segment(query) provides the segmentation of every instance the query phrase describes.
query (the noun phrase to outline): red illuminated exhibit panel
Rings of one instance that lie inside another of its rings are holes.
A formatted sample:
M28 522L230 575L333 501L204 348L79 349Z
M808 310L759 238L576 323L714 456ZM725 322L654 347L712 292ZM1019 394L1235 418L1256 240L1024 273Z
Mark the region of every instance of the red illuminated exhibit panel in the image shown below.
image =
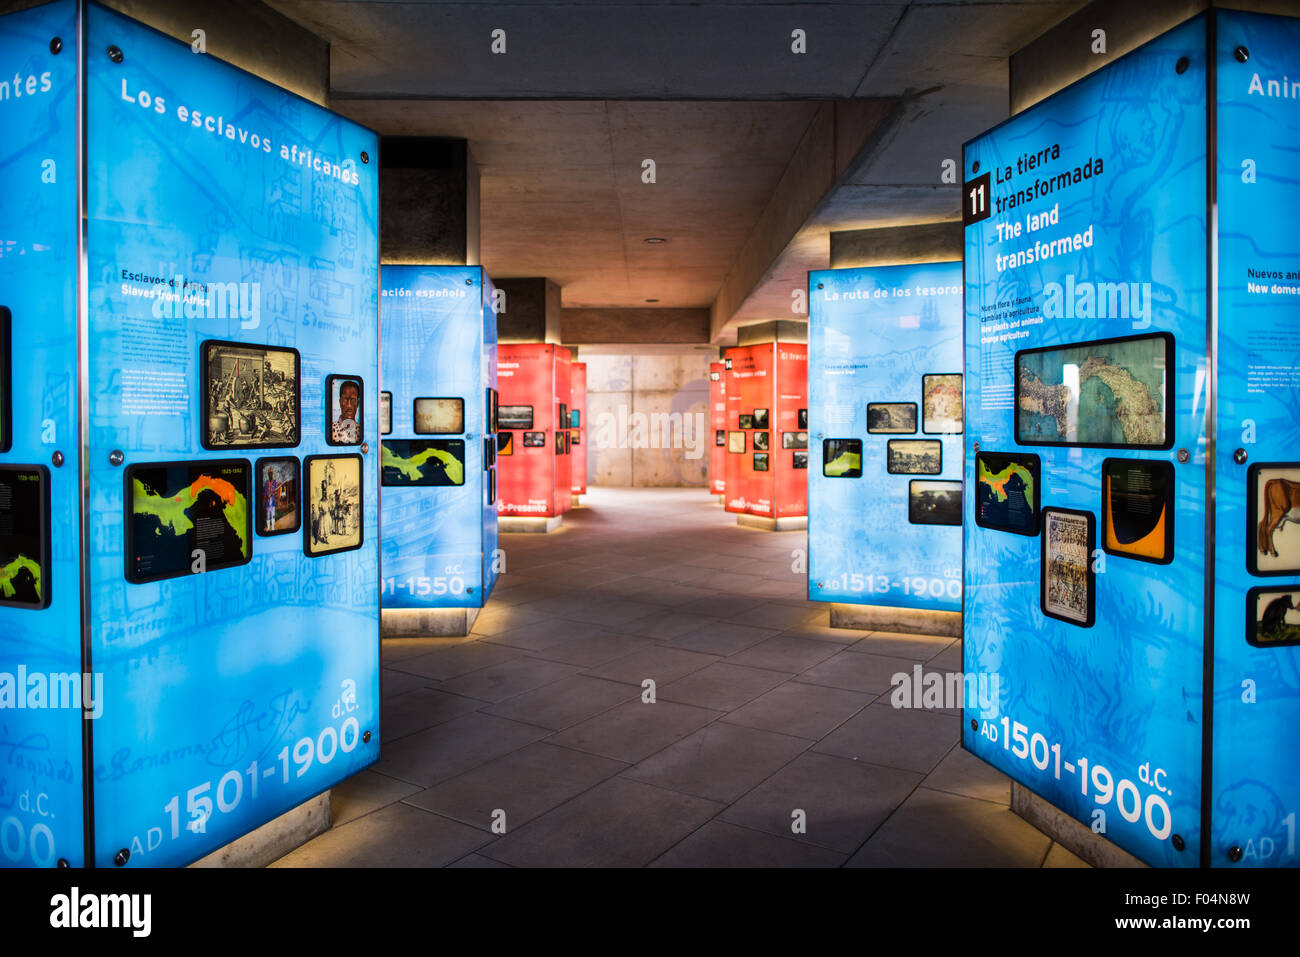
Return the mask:
M567 429L559 428L560 394L557 390L557 352L562 352L566 386L564 403L567 407L568 353L550 343L501 344L498 348L498 512L504 516L553 518L569 507L571 492L565 475L562 500L557 493L557 462L563 457L559 451L567 440Z
M777 342L730 348L726 352L725 400L726 414L723 452L725 457L725 505L726 511L778 519L807 515L807 347L805 343Z
M574 495L586 494L587 489L587 462L586 443L587 411L586 392L587 364L580 362L573 362L571 366L570 415L571 434L570 438L571 480L571 488Z
M724 494L725 487L727 414L725 362L710 363L710 417L713 442L710 455L709 470L710 493L717 495Z
M552 446L555 456L555 506L558 514L572 509L572 496L571 413L570 409L572 360L570 352L562 347L554 347L554 395L556 431L552 439Z

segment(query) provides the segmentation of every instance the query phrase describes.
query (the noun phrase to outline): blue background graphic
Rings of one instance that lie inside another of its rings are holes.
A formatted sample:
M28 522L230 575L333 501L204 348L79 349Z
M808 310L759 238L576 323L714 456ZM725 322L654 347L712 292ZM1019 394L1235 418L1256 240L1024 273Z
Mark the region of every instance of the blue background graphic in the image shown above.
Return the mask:
M961 263L947 263L817 271L809 273L809 598L818 600L949 611L961 610L961 529L955 526L913 525L908 520L909 483L913 480L962 480L962 436L923 434L922 377L931 374L959 374L962 370ZM942 447L942 473L935 475L890 474L887 469L887 445L890 440L938 440ZM836 478L823 476L823 438L861 438L863 445L861 478ZM916 403L916 435L867 433L867 403ZM948 289L947 293L923 295L920 290Z

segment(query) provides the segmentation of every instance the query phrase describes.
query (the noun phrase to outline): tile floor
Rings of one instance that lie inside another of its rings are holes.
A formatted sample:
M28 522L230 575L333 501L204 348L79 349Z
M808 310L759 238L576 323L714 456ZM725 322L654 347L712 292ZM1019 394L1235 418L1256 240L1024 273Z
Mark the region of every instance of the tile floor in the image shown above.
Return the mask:
M924 661L944 670L961 668L958 641L829 628L827 606L805 601L805 576L792 570L806 533L741 529L703 489L593 489L555 534L502 536L508 571L467 639L390 639L383 646L382 757L376 765L333 790L333 828L279 861L276 866L1084 866L1080 860L1009 811L1009 779L961 751L954 713L896 710L888 703L891 675ZM641 701L645 680L654 681L656 702Z

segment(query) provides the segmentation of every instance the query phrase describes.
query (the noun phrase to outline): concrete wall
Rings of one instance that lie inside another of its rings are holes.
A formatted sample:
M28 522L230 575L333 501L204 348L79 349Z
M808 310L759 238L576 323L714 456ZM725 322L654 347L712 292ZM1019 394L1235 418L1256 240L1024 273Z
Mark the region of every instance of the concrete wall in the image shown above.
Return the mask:
M712 434L708 423L709 363L714 357L708 352L688 354L593 354L583 349L578 359L588 365L587 445L588 479L591 485L654 487L707 486L707 471Z

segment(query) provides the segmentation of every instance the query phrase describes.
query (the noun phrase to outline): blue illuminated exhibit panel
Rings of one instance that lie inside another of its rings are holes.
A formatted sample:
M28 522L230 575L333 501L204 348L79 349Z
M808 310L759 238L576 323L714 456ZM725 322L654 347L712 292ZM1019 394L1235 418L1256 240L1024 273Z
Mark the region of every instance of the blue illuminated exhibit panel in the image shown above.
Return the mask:
M967 144L964 157L966 441L964 670L999 682L996 705L964 713L963 746L1128 851L1156 866L1194 866L1201 862L1205 601L1206 585L1207 185L1206 21L1203 16L1181 26Z
M490 418L496 405L495 356L495 318L485 286L485 275L479 267L386 266L382 271L382 390L391 411L382 436L382 603L385 608L482 607L494 580L496 440Z
M84 863L81 741L84 704L91 714L102 701L93 680L82 682L78 528L80 459L77 432L78 390L75 366L77 342L77 65L75 4L63 1L0 18L0 124L6 144L0 151L0 220L6 230L0 248L0 866L52 866L61 860L78 867ZM71 680L51 683L50 675L68 676Z
M810 272L809 405L805 441L809 494L809 598L818 600L949 611L961 611L962 430L963 426L961 262Z
M378 757L379 403L378 374L377 137L351 122L100 7L88 10L86 133L88 245L89 658L105 685L105 709L92 726L94 862L101 866L184 865L359 771Z
M1218 292L1219 299L1215 541L1214 704L1211 863L1295 867L1300 785L1296 746L1300 717L1300 465L1300 419L1296 415L1300 384L1300 177L1300 20L1220 11L1214 63L1218 98L1216 177L1219 231Z

